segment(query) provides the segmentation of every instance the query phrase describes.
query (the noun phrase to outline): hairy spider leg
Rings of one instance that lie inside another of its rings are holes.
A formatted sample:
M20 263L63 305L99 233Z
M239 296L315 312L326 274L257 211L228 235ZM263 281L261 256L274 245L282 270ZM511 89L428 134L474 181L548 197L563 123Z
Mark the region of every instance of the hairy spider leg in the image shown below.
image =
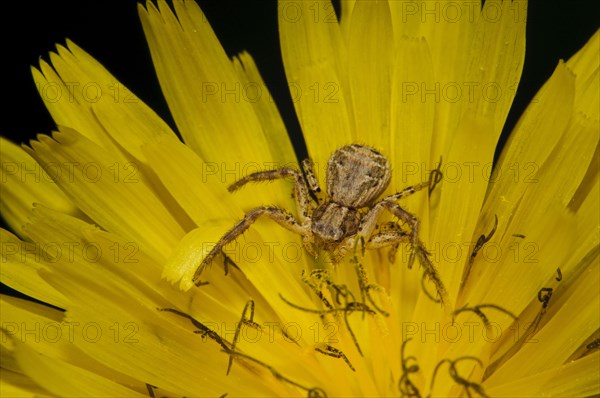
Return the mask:
M395 263L396 253L401 243L410 243L411 239L411 234L402 229L398 223L391 222L387 225L390 229L372 235L368 242L365 244L366 249L377 249L385 247L391 247L388 253L388 260L391 264Z
M448 303L448 298L447 293L439 274L429 257L429 254L425 246L419 238L419 220L413 215L405 210L398 204L384 199L381 203L383 207L401 220L411 225L411 231L410 238L412 249L408 265L409 269L412 267L415 257L417 257L426 274L434 284L443 304ZM398 238L404 241L404 236L399 235Z
M443 304L448 303L448 298L446 290L437 270L429 258L429 254L425 246L419 238L419 220L413 215L391 200L386 198L376 204L371 211L366 217L370 215L371 212L376 213L378 217L384 209L388 211L402 221L411 225L411 230L409 234L401 230L396 232L395 237L393 232L389 232L374 235L373 238L377 238L376 243L370 238L372 246L379 245L384 246L384 239L387 245L392 245L398 243L409 242L413 248L409 259L408 266L409 270L412 266L416 257L423 268L425 273L434 284L441 300ZM366 248L370 248L369 243Z
M206 267L212 262L215 256L221 252L224 246L233 241L245 231L260 217L265 215L283 227L291 231L301 235L306 235L306 228L301 225L296 221L291 213L283 209L271 206L262 206L251 210L231 229L222 237L204 259L196 271L193 278L194 283L198 282L201 274Z
M321 191L321 188L316 177L314 173L313 163L311 159L309 158L303 160L301 165L303 170L305 174L309 189L317 196Z
M284 167L279 169L257 172L253 173L246 176L235 182L227 188L229 192L233 192L239 189L246 184L250 182L270 181L282 178L292 178L294 181L294 196L296 203L298 215L300 222L304 225L309 221L312 210L311 201L306 183L301 173L293 168Z
M338 246L332 254L334 262L336 262L345 256L348 250L355 247L357 240L361 237L368 243L373 234L381 214L385 208L387 202L392 203L402 198L413 194L416 192L425 188L430 184L427 183L423 183L408 187L394 194L388 196L375 203L363 218L360 226L357 232L354 236L349 237Z
M348 238L337 247L333 254L334 261L337 261L344 257L347 252L350 248L354 247L358 239L362 237L372 244L383 246L383 240L387 240L386 244L390 245L409 241L412 247L412 251L409 261L408 267L411 268L414 262L415 257L418 257L419 261L427 274L434 284L443 302L447 302L447 293L437 271L428 256L428 253L424 245L419 238L419 220L395 202L429 186L429 182L408 187L394 194L387 196L375 204L364 217L360 227L356 235ZM411 229L409 236L404 232L398 231L394 238L392 231L373 235L378 220L385 209L402 221L410 225ZM370 248L369 243L367 243L367 248ZM373 238L377 239L373 243Z
M242 220L241 220L220 239L215 246L204 259L196 271L193 278L194 283L198 283L201 274L206 267L214 260L215 256L221 252L224 246L234 240L262 215L266 215L273 220L285 228L303 236L303 243L305 247L312 255L316 255L311 245L312 237L310 229L310 214L312 211L311 203L306 184L300 172L291 168L284 167L279 169L257 172L248 175L235 182L228 187L228 191L233 192L239 189L249 182L270 181L282 178L292 178L294 181L294 196L296 203L300 223L286 210L271 206L264 206L255 208L249 211Z

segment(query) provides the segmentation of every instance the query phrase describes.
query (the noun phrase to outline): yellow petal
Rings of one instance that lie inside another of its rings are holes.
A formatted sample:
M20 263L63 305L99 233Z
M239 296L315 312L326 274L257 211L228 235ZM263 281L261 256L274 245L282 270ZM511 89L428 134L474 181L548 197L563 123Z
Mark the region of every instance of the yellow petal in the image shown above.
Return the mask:
M595 353L576 361L567 363L561 366L550 369L527 377L514 379L504 384L485 388L489 396L506 397L512 396L529 397L538 397L542 396L555 397L586 397L597 396L600 392L600 385L598 381L598 373L600 370L600 353Z
M495 169L490 178L490 187L474 235L475 239L483 234L487 234L494 222L494 216L498 216L498 227L496 234L501 238L505 233L505 229L509 224L513 213L518 206L523 195L529 186L537 182L536 174L540 166L545 162L562 135L571 116L574 94L574 78L561 62L549 81L545 84L520 120L504 149ZM513 233L523 233L521 230Z
M475 112L478 118L487 117L493 120L490 133L497 139L515 94L524 61L526 6L526 1L494 1L485 1L483 6L476 2L464 1L442 1L433 3L426 1L403 2L397 1L389 2L395 29L395 39L398 43L403 36L424 37L430 48L435 80L431 85L419 87L419 93L429 101L436 101L436 121L432 152L434 159L448 150L455 129L466 112Z
M419 183L427 180L429 171L431 153L431 141L433 132L434 120L435 102L426 100L421 90L423 86L430 87L434 84L431 58L427 44L424 39L413 39L404 37L397 42L396 54L392 84L391 115L391 143L390 147L392 167L394 172L392 178L396 187ZM440 159L431 159L436 163Z
M124 396L141 397L146 396L141 393L120 385L110 380L101 377L95 373L54 358L49 358L35 352L25 344L18 344L16 350L16 357L19 364L22 368L26 370L27 375L38 384L52 393L61 396Z
M23 398L27 397L31 398L38 397L50 397L51 393L39 386L29 377L23 374L9 370L3 367L2 372L2 377L0 381L0 390L3 396L8 397ZM3 355L3 360L6 358Z
M0 229L0 239L2 251L2 258L0 270L1 279L2 283L22 293L46 303L62 308L67 308L68 301L62 294L49 285L39 276L38 269L45 268L44 260L48 258L44 250L52 250L57 248L61 250L66 248L55 242L51 248L43 248L38 244L22 241L4 229Z
M513 380L517 369L519 375L529 375L541 372L545 369L557 367L564 363L577 348L595 331L600 327L599 310L597 282L600 275L599 265L597 256L594 261L590 264L585 273L581 275L577 284L572 286L572 292L562 307L553 314L549 314L549 320L541 330L532 336L533 341L527 344L498 370L491 375L487 382L490 386L503 384ZM550 307L554 304L551 298Z
M158 309L174 305L184 308L193 302L193 295L176 294L165 282L161 286L159 268L138 251L131 259L127 251L119 253L119 259L115 261L116 249L106 235L98 235L97 230L80 222L55 215L56 219L47 222L57 230L51 231L49 225L45 238L73 243L75 248L89 247L85 250L74 250L73 256L62 256L54 268L43 272L43 278L60 291L65 293L73 304L69 305L64 322L79 327L69 341L68 348L82 351L101 364L92 366L81 358L70 355L75 364L102 374L98 369L110 369L119 374L157 386L168 395L191 395L195 391L206 391L222 394L227 358L221 351L220 345L213 341L208 344L199 336L192 333L194 327L171 314L162 313ZM227 380L248 379L255 375L242 374L234 376L230 375ZM191 345L197 348L191 358L188 356ZM224 368L218 368L211 365L217 361L224 364ZM240 389L247 388L248 380L239 383ZM268 391L260 388L254 394L263 395ZM166 299L171 289L173 300ZM60 348L59 344L53 344L50 348ZM141 367L140 362L149 365ZM176 324L186 325L179 328Z
M106 136L107 132L124 148L135 157L140 158L140 146L154 137L161 135L176 136L158 116L92 57L71 41L67 41L67 47L57 46L58 52L50 55L52 66L40 61L40 71L33 69L34 78L41 96L57 125L70 127L78 131L93 141L108 149L116 149L114 143ZM97 122L102 122L102 128Z
M575 243L576 233L574 216L555 200L542 201L539 195L527 195L514 215L510 226L503 231L506 233L489 242L489 252L484 248L474 263L474 269L469 278L468 297L465 297L465 302L502 303L502 307L516 314L520 313L532 299L536 298L539 291L547 281L554 277L557 268L570 257Z
M160 0L157 8L148 0L145 10L140 4L138 10L161 86L183 140L205 160L231 164L271 160L277 157L270 152L266 135L253 106L243 95L241 80L199 7L192 1L174 1L175 16L165 1ZM233 151L230 142L236 142L237 151Z
M52 382L47 383L39 382L40 374L35 372L30 374L27 364L21 364L20 350L29 350L51 361L55 360L59 363L66 362L76 364L81 368L96 375L100 378L111 380L122 385L132 385L134 381L131 377L117 372L111 367L104 366L82 352L73 345L74 341L83 339L89 343L97 331L95 325L69 321L64 317L65 312L26 300L3 296L0 304L3 316L2 341L3 357L3 370L7 368L20 373L26 373L33 379L37 380L39 384L48 387ZM119 330L104 329L105 333L119 333ZM56 387L51 391L56 391Z
M431 159L431 142L434 125L435 102L424 100L420 91L423 86L431 86L433 82L433 71L429 49L425 40L403 37L396 44L396 51L393 68L391 95L391 116L389 158L392 168L392 178L388 193L396 192L405 187L427 181L430 171L434 169L439 159ZM422 225L420 233L423 240L429 242L429 207L427 201L422 198L427 193L424 192L409 196L405 201L407 209L418 215ZM402 293L406 288L399 288ZM414 283L409 276L410 284Z
M497 140L499 136L516 93L522 70L525 56L525 43L526 1L520 1L493 0L485 1L470 44L471 55L463 58L468 62L465 78L466 82L478 82L473 98L469 95L467 109L473 109L478 115L493 118L492 134Z
M350 109L351 104L343 70L345 61L341 56L345 51L339 26L334 13L332 21L329 14L318 13L314 15L314 10L324 10L331 9L330 1L304 2L282 0L278 2L279 10L279 29L283 61L291 94L307 145L309 154L316 165L316 169L324 171L326 162L332 152L341 146L352 142L358 136ZM317 173L323 183L325 173Z
M390 148L390 113L392 64L394 51L393 30L389 7L386 1L372 2L366 2L362 1L357 3L353 9L350 31L348 39L348 62L347 67L351 74L350 85L355 126L354 141L370 145L379 148Z
M576 112L572 117L563 135L557 144L555 149L541 168L539 174L546 172L550 183L543 188L547 196L557 196L566 207L572 201L573 197L580 186L590 167L594 167L594 157L597 153L600 141L598 120L583 117L582 113ZM532 188L542 190L541 184L536 184ZM568 169L563 166L569 164Z
M183 230L146 183L143 172L135 162L123 163L113 156L113 152L108 152L71 129L64 128L62 132L55 133L52 138L45 136L38 137L40 141L33 141L29 153L40 162L72 200L92 219L105 229L138 242L144 250L156 254L157 258L165 257L183 234Z
M462 275L462 270L468 259L470 254L464 243L469 241L487 189L487 180L480 174L481 166L491 164L493 158L495 137L485 132L492 126L492 121L488 119L472 119L466 116L455 134L449 154L442 164L442 171L444 175L441 191L440 203L435 216L431 242L435 247L431 249L437 251L436 259L440 259L438 269L446 285L451 303L456 299Z
M272 169L284 166L297 166L295 154L282 119L253 59L251 55L244 51L236 56L233 60L233 65L242 85L242 96L255 108L255 113L259 119L265 135L266 140L269 146L273 161Z
M349 32L351 19L354 6L356 4L356 0L341 0L340 3L341 12L340 21L340 26L343 36L347 39Z
M118 281L112 282L107 275L96 282L90 280L83 286L58 274L47 275L48 280L59 289L67 289L75 296L84 296L69 312L67 320L89 326L88 342L83 338L74 339L73 344L91 357L116 371L158 387L167 395L192 395L202 390L203 394L221 395L225 384L229 393L239 395L248 394L267 395L274 384L261 385L250 382L256 376L240 369L227 376L225 371L227 367L227 355L222 352L222 347L216 342L193 333L197 329L188 321L170 313L159 311L164 305L139 292L131 296L132 287Z
M77 356L69 341L72 337L71 325L63 323L64 317L64 311L24 299L3 295L0 303L2 311L2 346L13 357L16 343L27 344L35 350L48 356L65 359L68 355ZM22 371L16 360L9 367L13 370Z
M21 148L0 136L1 175L2 193L0 197L0 210L3 217L15 232L23 236L22 227L26 222L34 202L42 203L64 213L75 215L82 215L75 205L71 202L54 182L49 174L29 155Z
M576 224L578 233L580 237L578 246L574 249L569 261L563 265L565 273L570 273L572 269L576 269L579 263L587 256L591 254L597 249L600 242L600 230L597 225L600 225L600 209L598 205L600 201L600 181L596 173L596 177L590 185L589 194L584 198L583 202L578 206L576 216ZM590 167L597 167L597 162Z
M225 178L222 168L224 164L215 162L205 162L187 146L177 140L165 138L155 142L149 143L142 148L145 157L154 160L151 164L152 169L157 173L158 177L168 191L182 208L197 225L201 225L209 219L228 217L234 218L241 217L241 213L233 201L231 193L227 192L223 183Z
M489 244L495 245L490 254L494 249L511 255L502 256L505 262L497 258L493 261L475 261L474 266L485 268L490 277L479 276L479 288L485 290L484 285L494 291L501 292L504 286L512 285L515 291L510 294L511 300L503 299L506 304L520 296L523 300L527 300L526 296L522 296L525 291L532 296L541 286L560 266L563 270L565 277L569 277L570 269L586 252L579 252L577 257L572 251L580 249L589 235L584 235L585 231L593 232L587 227L576 228L576 219L567 206L587 171L597 143L597 126L575 114L554 150L540 168L510 217L510 223L506 228L500 227L501 234ZM522 276L517 282L510 282L510 269ZM522 281L536 281L531 287L522 286ZM511 307L512 312L520 312L521 307ZM492 300L503 300L500 294ZM570 164L569 170L564 168L564 164ZM486 256L485 247L481 255ZM525 277L532 271L531 277ZM490 300L493 294L487 294ZM552 266L546 266L551 261ZM579 246L573 247L574 242Z
M79 81L64 82L52 67L46 61L40 60L39 70L34 67L31 68L32 74L40 95L46 107L57 125L70 126L79 130L89 139L99 145L112 146L106 139L106 136L98 124L92 118L91 113L87 110L90 102L96 98L96 92L87 93L87 86L97 90L95 83L86 81L82 86ZM86 90L85 98L76 99L74 94L79 93L79 90L75 91L75 87L81 87L81 91Z

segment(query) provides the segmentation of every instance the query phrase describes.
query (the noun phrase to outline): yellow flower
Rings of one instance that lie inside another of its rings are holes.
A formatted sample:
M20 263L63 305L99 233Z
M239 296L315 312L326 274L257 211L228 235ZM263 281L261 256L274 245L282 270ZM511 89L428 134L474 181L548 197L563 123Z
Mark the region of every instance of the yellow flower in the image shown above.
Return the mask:
M287 79L320 186L326 186L324 167L334 150L355 142L379 149L391 162L392 178L385 195L428 180L437 166L444 176L430 193L423 189L400 202L421 221L420 233L445 290L423 278L422 268L407 269L412 247L401 246L394 263L386 250L365 250L359 245L336 265L323 253L316 259L305 251L300 237L268 220L258 220L201 274L202 283L195 287L191 277L210 249L243 214L256 206L274 204L295 213L290 182L250 185L231 195L226 186L252 172L298 164L281 119L249 54L228 59L198 6L193 1L174 1L174 12L163 0L138 7L161 86L184 144L160 118L78 46L69 41L32 72L43 93L70 93L73 97L42 96L58 128L23 149L2 138L2 214L16 235L2 229L1 282L51 306L7 296L1 297L2 396L370 396L588 396L600 393L599 320L599 99L598 32L569 62L561 62L523 115L492 172L494 150L514 96L524 59L526 1L487 0L484 7L468 2L435 2L453 17L438 21L422 17L426 2L343 1L339 24L329 1L280 1L278 5L281 46Z

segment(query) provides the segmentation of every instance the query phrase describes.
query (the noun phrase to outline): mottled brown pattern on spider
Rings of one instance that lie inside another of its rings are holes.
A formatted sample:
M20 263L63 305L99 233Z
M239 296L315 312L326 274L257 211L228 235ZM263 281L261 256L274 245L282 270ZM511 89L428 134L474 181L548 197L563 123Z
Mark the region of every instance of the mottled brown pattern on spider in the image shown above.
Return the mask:
M391 178L391 168L388 159L378 151L368 146L353 144L337 149L329 159L326 174L326 186L327 198L323 200L315 199L309 195L309 188L315 194L321 191L312 169L312 162L308 159L301 163L307 179L297 170L286 167L278 169L253 173L237 181L228 188L231 193L252 181L269 181L281 178L288 178L294 180L294 193L298 214L298 220L287 210L271 206L258 207L251 210L230 230L222 237L201 263L194 276L194 282L198 285L201 273L222 250L224 246L233 241L261 216L265 215L283 227L302 236L304 248L316 258L318 248L328 253L334 262L339 262L363 237L366 249L375 249L383 247L396 247L400 243L411 244L412 251L409 260L409 269L413 265L415 258L419 259L425 273L435 285L439 296L445 303L447 294L436 270L429 258L427 251L419 238L419 219L402 208L397 201L429 186L429 182L421 183L404 189L375 202L388 186ZM410 227L409 231L403 229L399 223L384 232L375 233L377 222L384 210L390 212L404 224Z

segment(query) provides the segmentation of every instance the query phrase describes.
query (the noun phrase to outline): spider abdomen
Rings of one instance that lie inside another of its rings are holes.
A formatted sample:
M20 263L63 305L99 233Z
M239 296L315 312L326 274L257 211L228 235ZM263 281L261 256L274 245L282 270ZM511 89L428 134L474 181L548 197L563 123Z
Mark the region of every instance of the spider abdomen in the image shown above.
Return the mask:
M327 192L332 201L346 207L357 208L366 207L380 195L389 185L391 172L389 161L381 153L370 147L354 144L342 147L335 152L329 160L327 170Z

